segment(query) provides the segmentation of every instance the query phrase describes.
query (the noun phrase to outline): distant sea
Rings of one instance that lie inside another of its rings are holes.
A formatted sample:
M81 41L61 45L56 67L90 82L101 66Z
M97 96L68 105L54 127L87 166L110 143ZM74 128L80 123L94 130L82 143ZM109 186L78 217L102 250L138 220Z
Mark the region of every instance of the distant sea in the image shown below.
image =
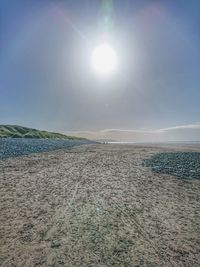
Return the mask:
M120 141L106 141L103 143L112 144L133 144L154 145L154 144L157 145L200 145L200 141L176 141L160 142L142 142Z
M75 146L93 143L92 141L82 140L75 140L53 139L48 139L16 138L0 138L0 160L3 160L8 158L20 156L24 155L28 155L33 153L37 153L51 151L61 149L69 149Z

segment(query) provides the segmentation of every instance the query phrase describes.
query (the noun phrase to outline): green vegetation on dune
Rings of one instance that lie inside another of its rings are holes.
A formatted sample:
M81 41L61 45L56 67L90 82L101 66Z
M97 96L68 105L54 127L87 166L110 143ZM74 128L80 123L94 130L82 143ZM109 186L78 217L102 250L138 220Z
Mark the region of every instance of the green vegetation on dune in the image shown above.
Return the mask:
M86 138L82 138L73 136L69 136L59 133L50 132L46 131L42 131L35 129L25 127L16 125L0 125L0 138L9 138L7 137L16 138L39 138L58 139L77 140L83 140Z

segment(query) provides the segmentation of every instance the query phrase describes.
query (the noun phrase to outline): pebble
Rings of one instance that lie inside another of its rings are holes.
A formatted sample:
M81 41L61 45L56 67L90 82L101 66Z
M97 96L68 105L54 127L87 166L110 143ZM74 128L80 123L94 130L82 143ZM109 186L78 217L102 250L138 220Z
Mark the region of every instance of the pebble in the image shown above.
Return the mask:
M152 171L159 173L161 173L173 175L183 179L191 179L191 178L200 180L200 153L198 152L174 152L170 153L159 153L144 161L144 165L148 167L151 167Z
M53 139L45 139L23 138L0 138L0 160L2 160L13 157L32 154L33 153L47 152L49 151L61 149L70 148L77 145L88 144L93 142L86 140L75 140Z

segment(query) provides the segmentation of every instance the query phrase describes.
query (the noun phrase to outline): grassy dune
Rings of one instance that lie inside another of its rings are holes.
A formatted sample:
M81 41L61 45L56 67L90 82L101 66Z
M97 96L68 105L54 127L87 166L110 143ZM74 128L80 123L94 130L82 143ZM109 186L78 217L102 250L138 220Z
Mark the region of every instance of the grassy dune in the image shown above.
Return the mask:
M16 125L0 125L0 138L5 138L9 137L16 138L45 138L58 139L77 140L83 140L84 138L77 137L64 135L65 134L50 132L46 131L42 131L35 129L30 128Z

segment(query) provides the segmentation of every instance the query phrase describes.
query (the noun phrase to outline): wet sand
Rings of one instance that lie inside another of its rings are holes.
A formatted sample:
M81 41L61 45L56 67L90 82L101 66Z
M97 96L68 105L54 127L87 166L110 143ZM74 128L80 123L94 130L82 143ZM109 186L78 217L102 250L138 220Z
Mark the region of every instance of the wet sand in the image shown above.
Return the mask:
M8 267L57 266L77 267L81 266L90 267L120 266L133 267L144 266L148 267L165 266L177 266L200 267L200 180L182 180L170 175L154 173L150 169L142 165L143 160L159 152L180 151L200 151L199 147L194 146L134 145L86 145L67 150L63 150L37 154L0 161L0 266Z

